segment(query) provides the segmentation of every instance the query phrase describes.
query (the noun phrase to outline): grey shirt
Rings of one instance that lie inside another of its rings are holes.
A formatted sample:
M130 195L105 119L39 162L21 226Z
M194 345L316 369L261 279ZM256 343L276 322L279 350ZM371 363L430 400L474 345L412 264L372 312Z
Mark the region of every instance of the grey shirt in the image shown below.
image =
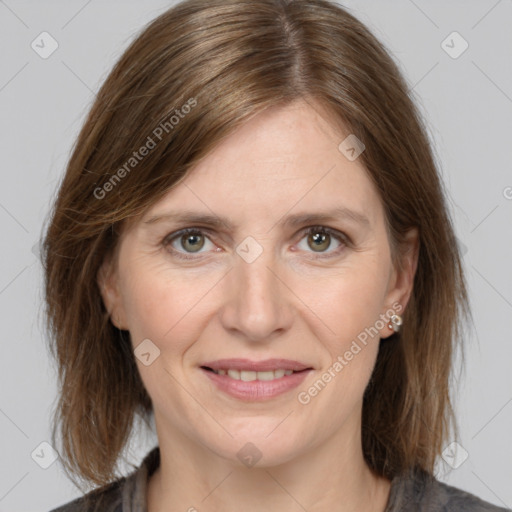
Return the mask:
M394 478L391 483L390 497L384 512L504 512L512 510L498 507L486 502L467 492L440 482L424 473L416 471L409 474ZM148 479L159 465L160 461L159 447L157 446L147 454L139 467L127 477L123 477L108 485L90 492L54 510L50 512L147 512L146 492Z

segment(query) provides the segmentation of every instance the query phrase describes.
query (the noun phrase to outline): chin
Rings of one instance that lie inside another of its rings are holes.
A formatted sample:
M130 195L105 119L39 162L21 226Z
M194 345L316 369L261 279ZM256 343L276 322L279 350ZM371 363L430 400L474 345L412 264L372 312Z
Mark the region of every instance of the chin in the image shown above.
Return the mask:
M280 423L273 420L266 422L262 422L260 428L246 426L243 433L238 432L232 437L224 437L225 441L209 448L221 457L233 462L236 466L256 467L261 468L278 466L292 460L300 454L305 437L299 431L295 433L285 429L278 433L279 427L275 427Z

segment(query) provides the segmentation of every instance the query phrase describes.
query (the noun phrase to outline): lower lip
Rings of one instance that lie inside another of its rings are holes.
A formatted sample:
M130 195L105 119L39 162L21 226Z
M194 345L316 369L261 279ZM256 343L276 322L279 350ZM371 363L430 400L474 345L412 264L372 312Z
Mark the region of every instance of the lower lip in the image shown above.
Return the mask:
M300 385L311 370L306 370L286 375L280 378L269 381L264 381L256 380L247 382L245 381L233 379L226 375L220 375L208 370L201 369L217 386L220 390L233 397L238 399L254 401L261 401L269 399L289 391Z

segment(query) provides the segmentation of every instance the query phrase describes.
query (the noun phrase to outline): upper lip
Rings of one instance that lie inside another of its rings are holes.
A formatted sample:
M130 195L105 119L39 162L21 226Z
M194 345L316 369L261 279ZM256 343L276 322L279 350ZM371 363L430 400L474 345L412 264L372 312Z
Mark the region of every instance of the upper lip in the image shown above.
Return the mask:
M306 369L310 369L311 367L298 361L286 359L270 359L259 361L252 361L248 359L236 358L232 358L230 359L222 359L203 363L201 366L209 368L213 370L229 369L233 369L241 371L270 371L280 369L297 371L301 371Z

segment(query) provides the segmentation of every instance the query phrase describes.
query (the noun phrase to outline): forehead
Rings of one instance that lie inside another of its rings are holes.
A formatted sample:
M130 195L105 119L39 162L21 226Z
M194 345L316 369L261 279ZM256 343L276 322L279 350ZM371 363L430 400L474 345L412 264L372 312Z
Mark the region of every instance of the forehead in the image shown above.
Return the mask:
M185 179L167 193L165 197L150 208L144 218L149 219L167 208L194 210L226 217L235 216L235 220L251 222L257 219L271 221L287 212L296 213L320 208L325 209L342 208L366 216L373 225L383 213L380 197L360 160L350 160L339 150L339 144L350 134L336 126L320 106L301 101L282 107L269 109L255 116L225 139L190 171Z

